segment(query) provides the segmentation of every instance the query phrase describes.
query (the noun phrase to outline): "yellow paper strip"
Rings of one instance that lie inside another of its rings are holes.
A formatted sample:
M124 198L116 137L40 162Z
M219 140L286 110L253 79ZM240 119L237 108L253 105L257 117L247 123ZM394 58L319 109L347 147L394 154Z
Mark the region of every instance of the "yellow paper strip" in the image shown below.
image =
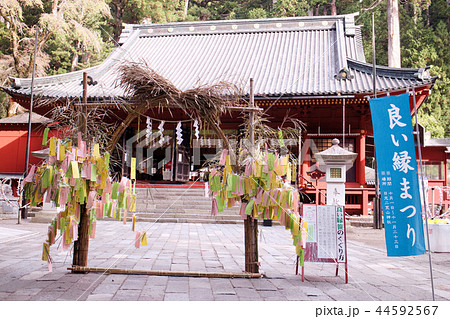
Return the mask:
M136 179L136 158L131 158L131 164L130 179Z
M64 161L65 157L65 145L61 144L60 143L59 152L59 156L58 160L60 161Z
M94 147L94 156L95 158L99 158L100 157L99 144L95 144Z
M146 231L143 231L142 234L141 239L142 237L142 244L141 242L142 246L148 245L147 244L147 240Z
M78 162L76 161L71 161L72 174L72 178L77 179L80 177L79 174Z
M55 156L56 154L56 149L57 139L56 137L52 137L50 138L49 149L49 156Z

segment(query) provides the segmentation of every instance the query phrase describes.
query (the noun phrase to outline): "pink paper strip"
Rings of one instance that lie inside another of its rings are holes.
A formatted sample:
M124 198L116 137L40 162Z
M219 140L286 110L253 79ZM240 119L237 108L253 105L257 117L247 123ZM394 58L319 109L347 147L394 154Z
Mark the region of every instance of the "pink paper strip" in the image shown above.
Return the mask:
M72 228L73 226L73 237L72 237L75 242L78 238L78 224L74 222Z
M135 246L136 248L140 248L140 239L141 233L137 231L136 233Z
M250 163L248 163L245 168L245 173L244 173L246 177L250 176L251 172L251 169L252 167Z
M246 208L247 204L247 203L242 202L241 204L240 211L240 215L243 220L244 220L248 217L247 216L245 213Z
M112 184L110 178L107 178L106 181L106 183L104 191L105 192L109 194L113 193L112 192Z
M103 205L101 201L96 201L96 215L97 219L103 218Z
M236 198L230 198L228 199L229 201L229 206L227 207L234 207L236 202Z
M93 221L91 228L91 233L89 237L92 239L95 238L96 228L96 221Z
M302 246L305 250L306 246L307 236L307 233L303 228L302 226L301 237L302 235Z
M205 197L207 198L209 194L209 183L207 182L205 182L204 187L204 197Z
M219 165L225 165L226 163L226 158L228 154L228 150L227 149L223 149L219 163Z
M216 198L214 197L212 200L211 216L216 216L218 211L218 202Z
M258 205L262 204L261 203L264 190L262 188L260 189L259 190L256 197L255 202Z
M60 189L60 195L59 202L60 206L62 206L66 205L67 200L68 196L69 188L66 186L62 186Z
M87 204L86 202L86 207L87 209L91 209L93 207L95 195L96 195L96 191L90 191L88 197Z
M49 156L49 160L48 164L51 165L55 163L56 163L56 155L51 155Z
M125 190L128 180L128 178L126 177L122 177L122 178L119 185L118 190L119 193L121 193Z
M244 178L243 178L240 176L239 175L238 182L238 195L241 196L244 194Z
M126 218L127 220L127 210L125 209L123 213L123 224L126 225L126 220L127 222Z
M50 203L51 201L51 187L49 187L46 192L45 203Z
M24 180L26 182L32 182L32 179L34 175L36 167L37 166L33 165L32 166L29 173Z

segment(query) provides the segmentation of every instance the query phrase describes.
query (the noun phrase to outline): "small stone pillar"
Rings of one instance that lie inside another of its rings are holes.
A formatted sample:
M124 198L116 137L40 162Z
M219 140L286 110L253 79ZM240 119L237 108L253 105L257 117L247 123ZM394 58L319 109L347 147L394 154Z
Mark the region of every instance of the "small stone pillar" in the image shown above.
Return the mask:
M327 198L326 205L332 205L345 206L345 192L346 172L355 160L357 156L357 154L346 150L339 146L339 139L333 139L331 148L315 154L316 159L321 163L325 164L326 168Z

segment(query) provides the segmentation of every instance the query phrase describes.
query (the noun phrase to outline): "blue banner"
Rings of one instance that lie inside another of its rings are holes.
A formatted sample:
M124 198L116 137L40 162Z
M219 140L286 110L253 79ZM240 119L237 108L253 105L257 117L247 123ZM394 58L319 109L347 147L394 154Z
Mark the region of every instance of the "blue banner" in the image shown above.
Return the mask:
M387 252L387 256L407 256L425 254L425 249L423 223L421 208L417 164L411 118L409 98L408 93L403 95L370 99L370 107L371 111L380 190L380 195L383 211Z

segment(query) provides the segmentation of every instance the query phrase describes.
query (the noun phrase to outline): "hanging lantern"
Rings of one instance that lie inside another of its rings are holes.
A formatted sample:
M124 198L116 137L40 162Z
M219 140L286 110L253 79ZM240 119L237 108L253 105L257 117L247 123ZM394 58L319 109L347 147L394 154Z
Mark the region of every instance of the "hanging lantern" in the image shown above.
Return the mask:
M160 138L159 143L161 147L164 143L164 137L163 133L164 131L164 127L163 127L165 122L163 121L161 121L160 125L158 127L159 132L158 133L160 134Z
M182 133L181 122L178 122L178 123L176 127L176 137L177 143L179 146L183 142Z

